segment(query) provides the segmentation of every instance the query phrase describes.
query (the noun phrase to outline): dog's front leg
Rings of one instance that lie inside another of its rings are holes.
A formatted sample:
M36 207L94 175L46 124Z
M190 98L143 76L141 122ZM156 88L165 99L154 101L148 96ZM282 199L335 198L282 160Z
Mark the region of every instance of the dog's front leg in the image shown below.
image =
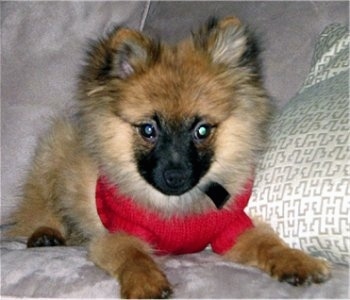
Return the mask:
M330 267L327 261L313 257L299 250L288 247L267 224L258 224L253 228L248 230L239 236L235 245L232 249L225 254L225 257L236 262L257 267L266 272L280 281L285 281L293 285L299 285L313 283L321 283L330 278Z
M96 238L91 242L89 255L91 260L98 266L106 271L115 278L119 280L121 287L121 298L168 298L171 294L171 287L166 277L156 264L150 255L151 251L149 247L143 242L137 238L121 233L115 234L106 234Z

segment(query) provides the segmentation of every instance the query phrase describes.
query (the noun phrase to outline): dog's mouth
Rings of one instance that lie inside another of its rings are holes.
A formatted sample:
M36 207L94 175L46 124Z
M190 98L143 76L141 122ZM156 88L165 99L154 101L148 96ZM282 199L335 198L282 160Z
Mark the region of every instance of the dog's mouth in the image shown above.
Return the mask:
M185 193L191 189L195 184L192 179L191 172L183 169L171 168L172 169L167 169L163 171L161 178L157 178L156 183L158 188L164 193L171 195L180 195Z
M220 184L216 182L211 182L201 191L205 194L212 200L215 205L217 209L221 209L227 202L230 198L230 195L228 191ZM190 189L186 186L183 190L183 188L178 188L173 190L172 193L168 188L168 194L176 195L180 195L189 190ZM176 183L180 184L180 180L183 184L184 179L182 178Z
M195 187L199 180L196 176L189 171L182 169L167 169L160 174L162 175L155 176L156 180L149 182L156 188L161 192L167 195L180 196ZM205 188L200 188L202 192L208 196L213 202L217 208L217 209L221 209L230 198L230 194L220 183L216 182L211 182L204 187Z
M165 172L164 178L163 182L162 187L157 187L160 191L168 195L175 195L179 196L187 192L193 187L193 182L192 185L188 174L184 174L184 172L179 172L175 170L169 170L169 172ZM207 195L211 199L215 205L217 209L221 209L226 203L230 199L230 195L228 191L220 184L216 182L211 182L206 185L204 189L201 189L203 193Z

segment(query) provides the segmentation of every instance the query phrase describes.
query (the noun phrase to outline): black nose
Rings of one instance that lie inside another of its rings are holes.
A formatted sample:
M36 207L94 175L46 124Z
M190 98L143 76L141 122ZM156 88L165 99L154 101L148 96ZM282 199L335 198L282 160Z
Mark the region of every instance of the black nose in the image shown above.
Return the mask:
M182 187L185 183L187 179L187 176L185 171L184 170L172 169L168 169L170 170L165 170L163 174L166 184L171 188L178 188Z

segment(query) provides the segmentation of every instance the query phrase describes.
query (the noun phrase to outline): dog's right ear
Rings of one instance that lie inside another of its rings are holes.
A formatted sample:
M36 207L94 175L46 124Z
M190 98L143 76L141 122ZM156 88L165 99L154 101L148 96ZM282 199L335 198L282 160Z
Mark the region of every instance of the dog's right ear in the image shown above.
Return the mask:
M193 34L193 41L196 49L204 51L209 55L213 63L223 64L230 68L241 67L245 67L253 72L259 71L260 63L258 58L260 50L256 38L250 30L245 26L235 17L227 17L220 20L211 17L206 24L199 30Z
M143 71L157 60L160 52L160 44L143 35L139 32L128 28L120 28L116 27L102 39L92 43L88 52L85 66L80 77L82 81L86 83L97 82L101 84L111 79L117 78L123 80Z

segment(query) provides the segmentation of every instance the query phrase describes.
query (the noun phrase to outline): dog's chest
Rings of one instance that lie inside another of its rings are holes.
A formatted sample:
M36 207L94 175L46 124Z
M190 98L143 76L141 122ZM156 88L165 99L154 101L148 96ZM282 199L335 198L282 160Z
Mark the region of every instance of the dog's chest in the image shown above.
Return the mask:
M106 178L100 177L97 183L96 190L96 203L98 213L103 224L111 233L120 232L124 232L140 238L148 243L153 247L157 254L182 254L198 252L202 250L210 244L215 252L219 253L223 253L230 249L234 244L238 235L248 228L252 227L252 222L243 210L249 199L251 192L251 188L243 194L238 196L228 209L218 210L214 209L205 213L199 214L195 214L183 217L177 216L166 218L139 205L132 200L120 194L115 186L109 184Z

